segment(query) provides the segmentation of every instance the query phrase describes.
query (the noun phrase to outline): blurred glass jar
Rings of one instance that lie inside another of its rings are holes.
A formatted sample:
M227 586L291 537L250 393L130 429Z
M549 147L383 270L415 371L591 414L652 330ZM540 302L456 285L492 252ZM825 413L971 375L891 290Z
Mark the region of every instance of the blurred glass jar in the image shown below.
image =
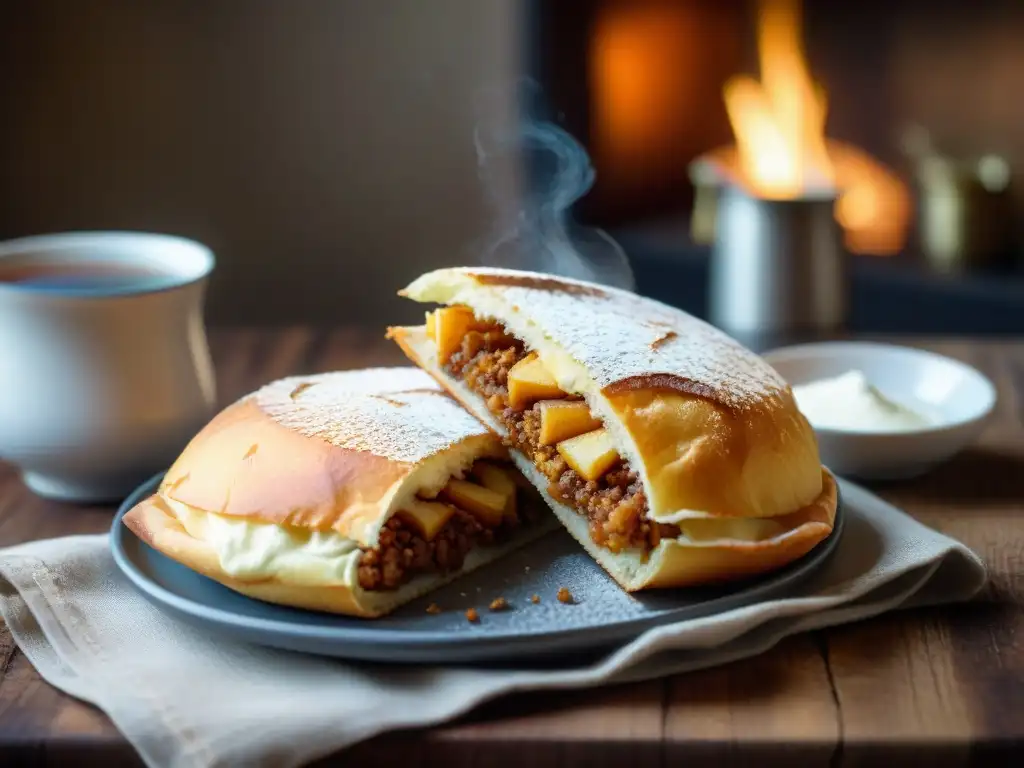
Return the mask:
M935 270L947 273L1004 267L1013 263L1018 242L1012 172L1009 161L996 154L984 154L971 158L958 159L936 151L922 132L909 132L904 146L913 164L918 209L916 237L923 256Z

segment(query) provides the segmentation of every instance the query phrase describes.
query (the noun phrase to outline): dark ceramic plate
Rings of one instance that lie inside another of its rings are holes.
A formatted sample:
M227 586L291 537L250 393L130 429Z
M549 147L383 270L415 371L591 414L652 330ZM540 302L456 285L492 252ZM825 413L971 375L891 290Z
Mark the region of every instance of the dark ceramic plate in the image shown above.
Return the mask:
M842 535L844 517L841 497L833 533L802 559L769 576L714 588L658 590L633 596L621 590L565 531L556 532L378 620L357 619L278 606L242 596L160 554L137 538L120 520L131 507L158 487L159 475L136 490L122 505L112 524L111 546L116 565L142 594L161 610L201 628L243 641L318 655L396 663L497 663L602 653L631 640L655 626L706 616L783 595L825 563ZM498 595L507 598L511 610L491 613L486 606ZM571 591L576 603L563 605L555 597L563 585ZM472 606L480 612L480 623L469 623L463 613ZM425 608L434 601L444 610L439 614L427 614ZM541 597L539 605L529 602L534 593Z

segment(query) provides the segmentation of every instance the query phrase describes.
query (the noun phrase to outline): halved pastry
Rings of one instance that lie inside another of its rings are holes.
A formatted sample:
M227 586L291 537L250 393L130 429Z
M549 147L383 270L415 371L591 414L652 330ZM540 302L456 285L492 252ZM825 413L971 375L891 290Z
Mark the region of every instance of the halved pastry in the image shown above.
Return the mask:
M226 408L194 437L164 478L158 492L129 511L123 521L133 532L162 553L242 594L273 603L366 617L380 616L558 526L514 468L501 441L447 395L428 375L414 367L359 370L290 378L273 382Z
M544 274L485 268L451 268L426 273L399 293L414 300L446 305L428 314L424 327L392 327L388 333L414 362L429 372L470 410L507 440L516 464L535 485L572 535L626 590L689 585L734 579L776 569L804 555L832 532L837 502L836 482L821 465L815 435L796 405L790 388L766 362L713 327L675 308L620 290Z

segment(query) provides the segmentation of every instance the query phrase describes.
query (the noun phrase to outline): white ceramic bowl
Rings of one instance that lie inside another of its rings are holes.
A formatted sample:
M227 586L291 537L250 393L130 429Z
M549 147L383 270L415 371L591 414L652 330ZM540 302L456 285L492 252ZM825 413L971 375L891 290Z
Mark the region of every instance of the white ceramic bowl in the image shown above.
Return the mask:
M868 479L900 479L920 475L950 458L975 440L981 432L996 403L996 389L990 380L972 367L951 358L918 349L871 342L823 342L780 348L764 354L765 359L793 386L858 370L888 399L931 416L931 423L924 427L904 432L857 431L815 426L823 463L838 474Z

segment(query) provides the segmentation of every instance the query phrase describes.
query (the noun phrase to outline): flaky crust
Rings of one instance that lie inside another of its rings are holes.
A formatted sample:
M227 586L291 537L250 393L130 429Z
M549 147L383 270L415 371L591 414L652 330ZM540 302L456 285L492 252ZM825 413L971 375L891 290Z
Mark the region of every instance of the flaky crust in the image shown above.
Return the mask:
M488 268L447 268L425 274L399 293L420 301L434 301L433 295L468 287L461 298L498 296L508 308L507 315L522 314L573 358L583 365L597 386L608 394L630 389L666 390L701 397L735 410L757 404L777 390L786 388L786 382L761 358L709 324L682 311L631 292L560 277L522 271Z
M590 536L587 519L549 494L547 480L534 465L532 459L517 451L511 451L511 458L520 470L535 486L561 523L595 560L626 590L631 592L652 588L680 587L731 581L772 571L793 562L809 552L833 532L838 499L835 479L823 467L818 467L820 493L809 502L789 513L764 521L778 529L771 537L753 541L730 538L726 526L720 538L701 541L698 534L709 525L731 524L736 516L692 517L679 521L684 533L678 540L663 539L645 562L635 551L615 553L596 544ZM490 412L481 398L441 369L432 353L432 346L421 329L393 328L389 334L413 361L418 363L470 411L496 431L504 433L504 427Z
M225 516L313 531L333 530L366 546L375 545L377 533L389 514L393 500L425 462L456 451L475 457L507 455L499 440L446 395L427 374L409 366L322 374L278 380L226 408L193 438L166 475L158 493L196 509Z

